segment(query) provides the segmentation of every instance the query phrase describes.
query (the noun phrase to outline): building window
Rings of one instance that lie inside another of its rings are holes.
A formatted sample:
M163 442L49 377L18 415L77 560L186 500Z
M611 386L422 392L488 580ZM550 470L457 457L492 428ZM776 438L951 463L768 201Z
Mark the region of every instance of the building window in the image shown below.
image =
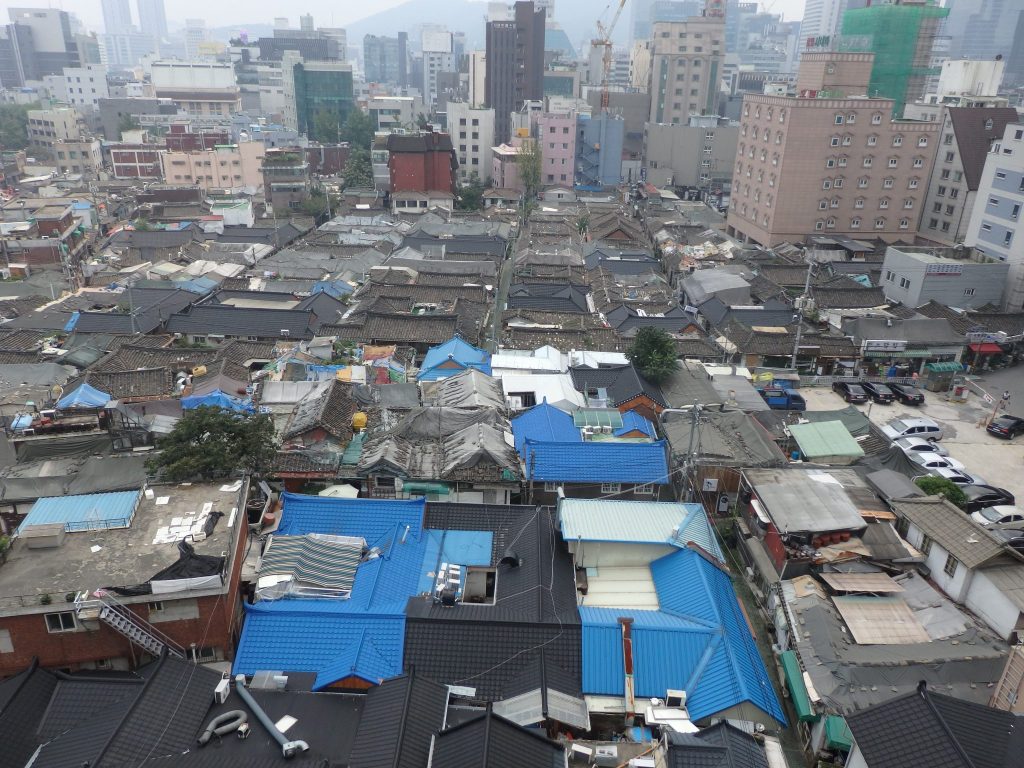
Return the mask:
M950 222L944 220L941 225L941 230L944 232L948 232L950 229Z
M873 113L871 120L871 125L880 125L882 121L882 113Z
M861 224L861 219L856 217L851 220L850 225L851 229L859 229Z
M888 159L888 167L891 168L897 168L898 166L898 158L893 157Z
M931 229L936 229L938 225L938 220L932 217L929 221L928 227Z
M844 122L844 116L841 114L836 114L834 118L834 123L837 125L842 125Z
M1008 246L1011 244L1013 237L1013 232L1007 231L1004 236L1004 245Z
M924 163L924 159L920 157L915 157L913 160L913 168L922 168Z
M865 202L864 198L859 197L855 199L854 207L860 209L864 208Z
M544 491L551 493L557 492L559 487L559 483L555 482L544 482Z
M863 177L858 180L858 188L867 188L869 184L869 180L867 177Z
M919 137L917 145L919 147L927 147L928 143L928 136Z
M830 142L830 146L835 147L839 146L840 144L840 137L836 135L832 136Z
M146 604L150 613L159 612L164 611L164 603L161 601L153 601Z
M834 158L828 158L826 162L826 167L829 168L834 168L836 165L836 159Z
M910 198L908 198L904 200L904 209L912 209L914 206L914 200Z
M901 229L905 229L909 228L909 220L905 218L902 218L899 223L900 230Z
M968 297L973 296L974 296L975 292L975 288L968 288L964 290L964 296Z
M951 577L955 576L959 562L951 553L947 557L943 570L945 574Z
M820 221L816 221L815 226L815 231L819 231L823 230L824 226L824 222Z
M945 153L944 160L945 162L949 163L953 162L955 156L954 152L950 151Z
M836 222L834 218L830 218L826 220L826 228L830 229L835 227Z
M867 137L867 146L876 146L877 142L877 135L871 135Z
M824 200L820 200L818 206L819 210L826 210L828 206L828 201Z
M621 483L601 483L601 494L615 494L620 493L621 489Z
M77 626L74 612L69 611L47 614L45 616L47 629L49 633L57 633L72 632L76 630Z
M885 218L877 218L875 221L875 229L883 229L885 225Z
M652 483L643 484L634 486L634 494L637 495L654 496L654 484Z
M946 196L947 189L944 185L937 186L936 195L942 197Z
M902 146L903 139L901 135L897 135L893 137L892 146L897 147Z
M878 205L879 209L888 209L889 205L889 200L886 198L881 198Z
M908 181L908 189L914 189L918 188L919 184L919 180L917 178L913 178Z
M831 189L831 180L829 179L825 179L822 183L822 189L826 190Z
M870 155L866 157L864 157L862 165L866 168L871 168L873 163L873 159Z
M854 124L856 121L856 113L849 113L846 119L847 124Z
M883 188L888 189L892 189L894 186L894 178L888 177L883 180Z

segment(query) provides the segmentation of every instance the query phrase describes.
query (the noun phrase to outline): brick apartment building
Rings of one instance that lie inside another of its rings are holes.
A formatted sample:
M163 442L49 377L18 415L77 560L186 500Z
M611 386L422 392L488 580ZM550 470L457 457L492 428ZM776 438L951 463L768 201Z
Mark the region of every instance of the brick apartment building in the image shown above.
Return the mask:
M42 667L70 670L134 668L158 655L161 649L203 662L231 658L241 623L239 586L247 536L245 511L248 483L243 481L237 490L221 491L219 483L152 487L153 494L134 492L40 499L26 517L0 567L0 677L12 675L28 666L35 657ZM140 630L144 639L133 642L116 626L130 623ZM199 527L189 535L172 526L184 519ZM191 553L178 547L187 534L194 545ZM97 516L122 515L119 520L95 520ZM32 517L40 504L40 521ZM205 537L198 535L198 528L210 531Z
M795 96L748 95L744 97L728 224L730 235L768 247L784 241L802 241L809 235L821 233L895 241L915 236L936 150L938 123L891 119L893 100L866 97L874 57L872 53L806 52L803 57Z

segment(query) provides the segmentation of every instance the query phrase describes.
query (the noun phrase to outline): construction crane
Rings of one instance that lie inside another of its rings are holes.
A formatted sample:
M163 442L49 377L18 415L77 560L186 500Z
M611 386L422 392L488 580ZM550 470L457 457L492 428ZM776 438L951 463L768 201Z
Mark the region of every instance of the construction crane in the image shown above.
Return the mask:
M599 18L597 24L598 38L592 40L591 46L600 45L604 46L602 61L601 96L601 112L607 111L609 104L609 82L612 60L612 35L625 6L627 0L619 0L617 9L609 25L605 27Z

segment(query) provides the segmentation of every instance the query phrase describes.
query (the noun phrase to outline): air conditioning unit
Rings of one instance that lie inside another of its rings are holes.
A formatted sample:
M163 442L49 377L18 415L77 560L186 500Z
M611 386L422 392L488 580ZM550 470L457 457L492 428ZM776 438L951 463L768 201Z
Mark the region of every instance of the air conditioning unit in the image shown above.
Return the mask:
M214 689L214 699L217 704L224 704L229 696L230 690L230 680L226 678L222 678Z
M290 329L280 329L280 335L283 337L289 337L290 335Z

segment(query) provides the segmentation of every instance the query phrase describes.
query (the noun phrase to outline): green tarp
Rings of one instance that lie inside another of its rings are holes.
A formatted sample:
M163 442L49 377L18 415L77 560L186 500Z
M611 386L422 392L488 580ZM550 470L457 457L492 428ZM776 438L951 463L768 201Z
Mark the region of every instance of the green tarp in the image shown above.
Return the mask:
M844 717L837 715L827 715L825 723L825 739L826 747L831 750L838 750L848 752L852 749L852 734Z
M782 653L780 657L786 683L791 695L791 699L800 721L816 721L818 717L814 710L805 685L800 664L795 651L790 650Z
M933 372L957 372L962 370L962 366L959 362L948 361L946 362L941 362L927 363L925 366L926 370Z

